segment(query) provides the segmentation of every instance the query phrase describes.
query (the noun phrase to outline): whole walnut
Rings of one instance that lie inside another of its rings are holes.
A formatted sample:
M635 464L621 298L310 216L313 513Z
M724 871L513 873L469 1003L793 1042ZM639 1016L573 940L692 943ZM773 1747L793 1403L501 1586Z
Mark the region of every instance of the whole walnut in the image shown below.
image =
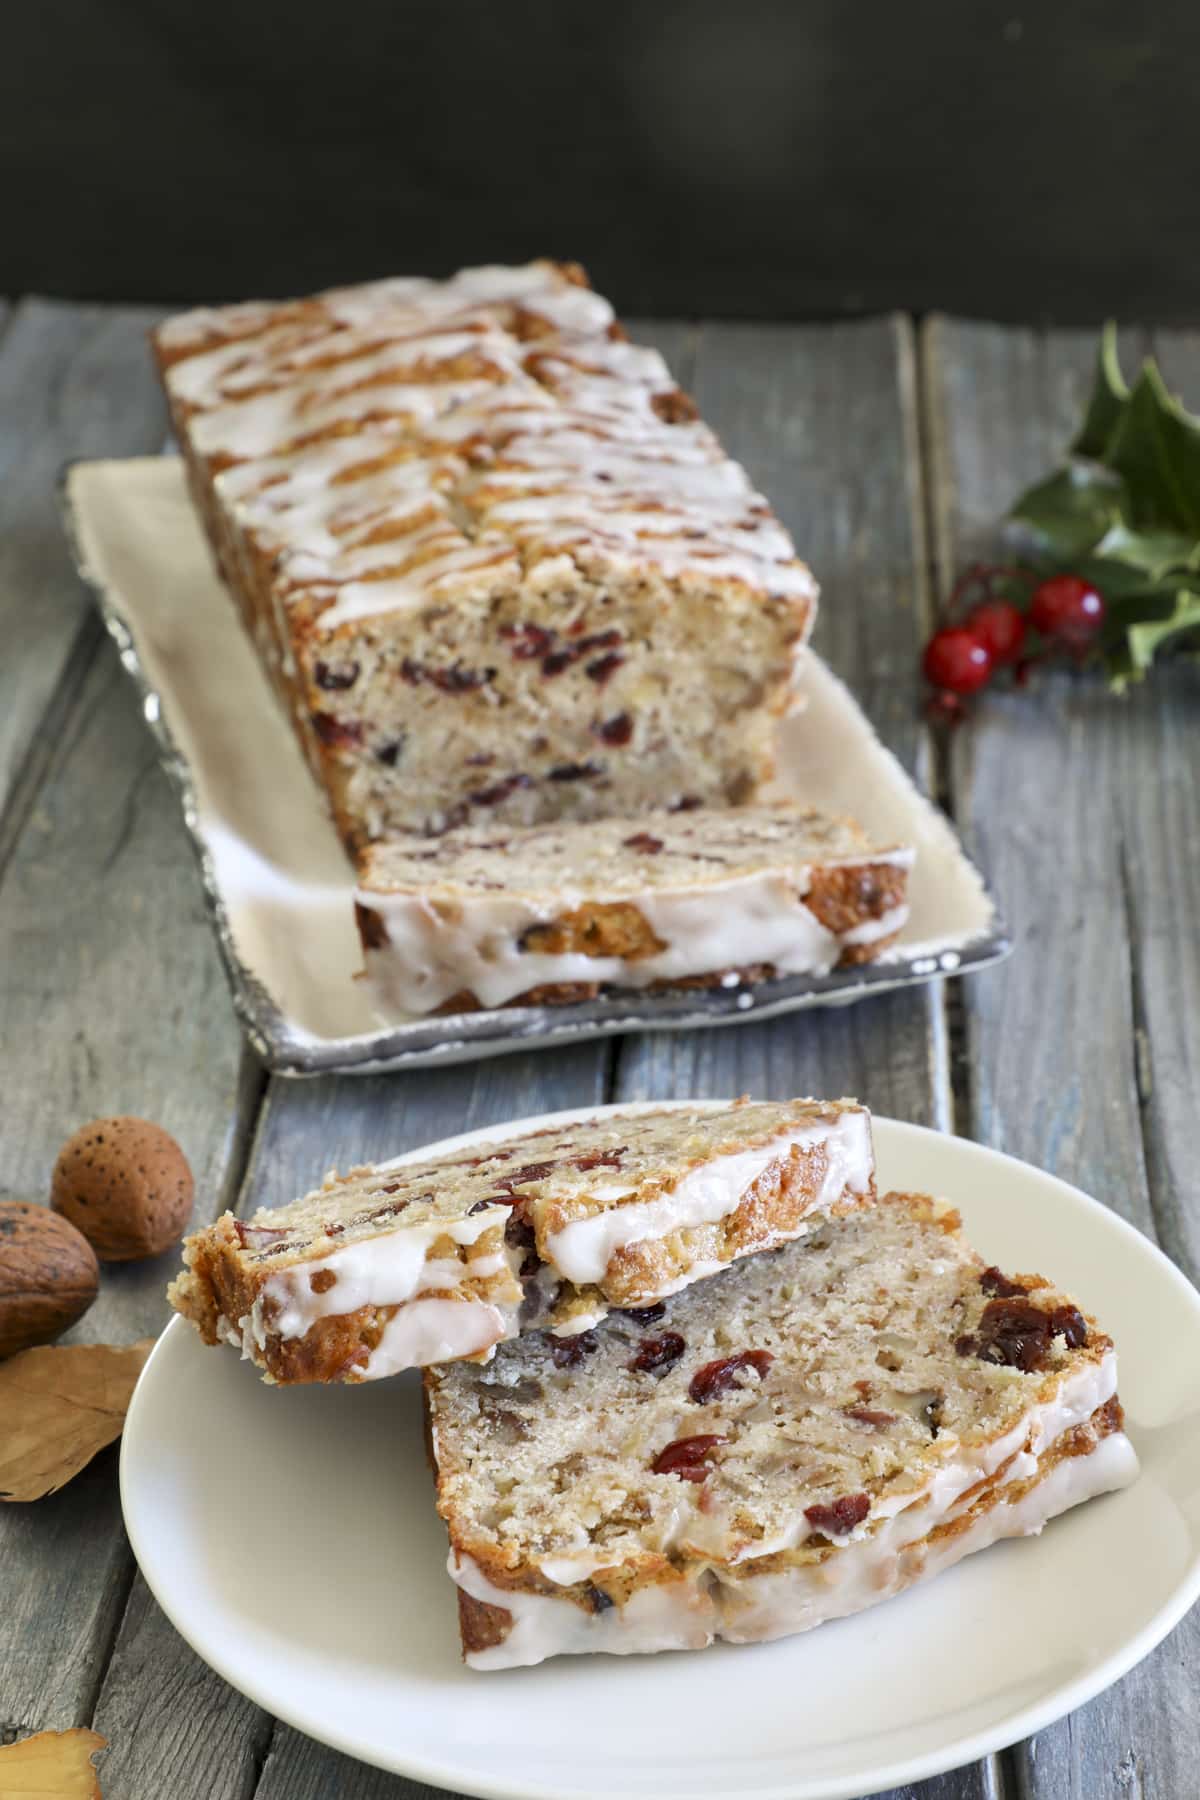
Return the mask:
M181 1148L165 1130L150 1121L124 1116L96 1120L79 1128L64 1144L55 1163L51 1186L51 1206L78 1227L104 1261L126 1261L156 1255L177 1241L182 1234L192 1210L194 1188L191 1171Z
M93 1248L73 1225L44 1206L22 1201L0 1201L0 1358L54 1339L83 1316L96 1297L99 1283L99 1267Z

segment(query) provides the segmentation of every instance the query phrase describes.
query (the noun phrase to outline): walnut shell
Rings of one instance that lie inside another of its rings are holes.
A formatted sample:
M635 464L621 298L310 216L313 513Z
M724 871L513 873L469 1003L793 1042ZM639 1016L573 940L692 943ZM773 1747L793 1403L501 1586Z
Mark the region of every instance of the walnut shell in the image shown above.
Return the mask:
M183 1233L192 1209L194 1185L188 1162L176 1141L157 1124L131 1116L96 1120L78 1129L64 1144L56 1161L51 1184L51 1206L78 1227L104 1261L123 1261L155 1256L176 1242Z
M21 1201L0 1201L0 1358L51 1341L76 1322L89 1309L99 1289L99 1268L95 1252L80 1232L68 1221L42 1205Z

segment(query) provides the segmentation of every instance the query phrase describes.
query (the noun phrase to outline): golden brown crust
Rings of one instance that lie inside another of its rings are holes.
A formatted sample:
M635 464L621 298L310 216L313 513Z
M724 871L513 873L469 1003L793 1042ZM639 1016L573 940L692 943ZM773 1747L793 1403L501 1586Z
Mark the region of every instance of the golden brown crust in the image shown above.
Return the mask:
M713 1224L681 1235L691 1238L702 1228L706 1235L703 1260L727 1263L796 1236L803 1218L810 1213L829 1167L828 1146L820 1143L786 1152L746 1191L736 1208ZM606 1301L617 1307L635 1305L647 1293L658 1291L681 1271L681 1259L671 1240L644 1238L613 1251L599 1287ZM874 1185L868 1194L850 1194L830 1210L837 1217L874 1201ZM687 1261L691 1261L695 1252L689 1247Z
M805 903L821 924L836 934L841 935L861 924L879 919L904 902L908 871L904 866L891 863L867 863L844 866L817 867L813 869ZM879 954L879 943L869 946L869 954Z
M537 1005L562 1005L583 1003L602 997L630 996L640 991L658 994L705 990L726 986L747 989L776 978L775 965L759 963L738 966L696 975L655 981L642 991L613 984L575 982L542 984L523 991L498 1009ZM876 960L883 951L893 946L902 934L899 930L868 945L844 946L837 968L861 966ZM471 990L461 990L434 1010L435 1017L484 1010L483 1004Z
M536 954L578 954L597 957L617 957L633 962L661 952L667 947L656 935L637 905L628 901L598 902L592 901L564 913L552 922L531 927L523 936L522 947Z
M458 1592L459 1622L463 1656L487 1650L504 1642L513 1626L513 1614L508 1610L477 1599L459 1587Z

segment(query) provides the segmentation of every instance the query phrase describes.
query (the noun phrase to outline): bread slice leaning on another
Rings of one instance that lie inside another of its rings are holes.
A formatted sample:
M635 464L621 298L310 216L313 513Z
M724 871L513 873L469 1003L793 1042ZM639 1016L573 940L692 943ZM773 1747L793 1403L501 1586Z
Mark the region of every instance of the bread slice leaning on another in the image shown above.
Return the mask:
M448 1525L465 1660L483 1670L530 1664L570 1651L644 1652L777 1638L868 1607L1003 1537L1037 1532L1056 1513L1134 1478L1137 1460L1122 1427L1113 1344L1097 1324L1045 1278L989 1269L965 1242L954 1210L923 1196L893 1194L782 1248L747 1260L638 1316L613 1316L564 1358L553 1340L533 1335L501 1348L487 1368L456 1364L426 1371L427 1421L440 1510Z
M440 1360L490 1357L496 1344L525 1330L548 1328L568 1343L615 1308L643 1308L734 1261L798 1236L819 1218L874 1200L874 1167L869 1114L854 1102L797 1101L618 1112L544 1129L424 1161L405 1158L333 1177L302 1201L243 1221L228 1213L184 1242L184 1270L169 1290L172 1302L210 1344L230 1342L276 1383L362 1381Z

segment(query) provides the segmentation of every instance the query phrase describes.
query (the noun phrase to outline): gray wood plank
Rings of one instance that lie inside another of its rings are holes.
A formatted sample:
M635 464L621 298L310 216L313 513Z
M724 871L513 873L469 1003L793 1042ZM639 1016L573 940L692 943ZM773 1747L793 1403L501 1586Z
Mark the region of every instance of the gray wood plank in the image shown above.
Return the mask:
M1200 1052L1195 1019L1200 990L1194 922L1200 880L1193 849L1200 836L1200 793L1186 758L1197 698L1195 671L1176 667L1119 701L1093 680L1039 679L1023 691L989 695L957 738L952 755L953 792L960 822L1008 908L1018 946L1012 962L964 987L971 1087L967 1127L973 1135L1074 1180L1155 1237L1195 1275L1200 1203L1194 1148L1194 1092ZM1095 348L1092 334L1034 332L935 320L926 327L923 351L942 584L963 561L992 547L996 520L1023 484L1046 470L1060 453L1079 412ZM1200 1622L1194 1612L1152 1657L1107 1695L1015 1752L1020 1792L1030 1800L1194 1793L1200 1730L1194 1699L1200 1672ZM1193 340L1165 341L1168 366L1187 370L1194 401L1200 402Z
M234 1793L270 1738L256 1800L306 1800L307 1795L339 1796L339 1800L415 1800L427 1790L351 1762L281 1726L271 1732L262 1715L230 1695L219 1678L199 1668L137 1583L96 1713L97 1728L117 1736L130 1720L142 1720L133 1749L109 1756L105 1786L120 1800L168 1792L188 1800L190 1795ZM609 1049L596 1045L551 1058L534 1055L434 1073L315 1083L272 1082L241 1197L243 1207L278 1204L313 1182L329 1167L400 1150L445 1134L551 1107L591 1104L607 1097ZM749 1051L755 1039L766 1038L756 1055L777 1092L789 1087L794 1067L786 1036L751 1026L734 1033L708 1034L710 1041L740 1039ZM720 1076L704 1077L704 1059L681 1050L679 1065L660 1066L658 1092L714 1091ZM222 1729L207 1748L202 1734L180 1733L159 1697L185 1691L202 1719L222 1717ZM686 385L694 334L689 328L667 326L652 333ZM978 1769L953 1779L953 1785L919 1791L928 1800L983 1800L987 1776ZM910 1036L915 1065L908 1078L912 1089L933 1087L923 1028ZM867 1056L866 1039L856 1039L856 1056ZM663 1039L683 1047L687 1039Z
M823 585L815 648L852 684L885 742L922 781L928 776L928 745L918 714L916 664L928 608L924 573L923 512L916 438L913 347L908 323L897 319L835 326L771 327L705 325L700 338L695 390L702 411L775 505ZM938 987L883 996L846 1008L801 1013L781 1020L696 1034L644 1034L624 1041L618 1071L618 1094L631 1098L720 1093L859 1095L879 1111L922 1122L946 1123L949 1108L942 993Z
M273 1721L250 1702L217 1678L176 1633L139 1576L135 1580L96 1709L94 1725L110 1743L101 1770L104 1800L250 1800L270 1738Z
M106 1759L105 1786L120 1800L170 1792L180 1800L242 1792L246 1771L256 1768L268 1743L272 1745L259 1794L320 1791L353 1797L384 1791L417 1793L412 1785L383 1777L272 1722L202 1666L156 1608L138 1577L95 1714L96 1727L127 1746ZM607 1098L613 1047L598 1043L550 1057L533 1054L429 1073L297 1083L275 1080L270 1085L240 1202L240 1209L283 1204L319 1181L328 1168L383 1157L464 1130L544 1110L601 1103ZM634 323L634 335L657 344L685 380L692 329L681 323L646 328ZM210 1738L174 1727L171 1711L177 1691L187 1691L199 1718L221 1717L222 1730ZM124 1728L130 1720L142 1721L132 1745Z
M57 515L54 484L67 458L126 454L158 447L165 431L165 414L151 369L144 334L159 312L145 309L88 307L38 300L22 301L0 343L0 635L21 654L0 659L0 821L17 785L27 801L63 717L62 708L78 684L99 639L99 628L70 566ZM0 829L0 861L12 833Z
M1148 1185L1157 1234L1163 1249L1196 1280L1200 1278L1200 1171L1196 1159L1195 1096L1200 1090L1200 875L1200 782L1197 778L1194 749L1200 686L1200 666L1188 663L1155 673L1151 687L1120 713L1117 769L1122 791L1123 881L1130 946L1135 1045ZM1200 414L1200 332L1156 332L1150 341L1171 387Z
M255 1800L429 1800L438 1791L367 1767L320 1747L296 1733L283 1730L266 1760ZM1003 1800L983 1764L874 1796L872 1800ZM115 1800L126 1800L119 1792Z
M0 1010L10 1051L0 1092L0 1131L6 1148L0 1193L41 1200L59 1144L77 1124L105 1112L134 1112L159 1120L179 1138L194 1169L201 1218L218 1206L227 1173L239 1163L238 1102L255 1094L239 1084L240 1042L213 942L203 922L198 881L173 792L159 771L135 699L113 653L106 645L92 666L55 748L44 784L0 886ZM112 1450L73 1484L37 1505L0 1507L0 1723L30 1730L80 1723L90 1710L132 1566L120 1519ZM162 1291L176 1259L170 1254L147 1262L106 1268L100 1297L73 1337L125 1341L158 1329L168 1315Z
M914 349L909 322L897 319L828 327L703 327L694 389L702 411L771 499L823 584L815 647L855 689L881 737L927 787L930 749L920 720L917 661L930 610L925 578L924 511L917 437ZM629 1099L748 1093L766 1097L857 1094L880 1113L945 1127L952 1111L947 1068L944 994L938 987L877 997L859 1004L698 1034L644 1034L621 1041L616 1096ZM996 1790L991 1760L902 1791L904 1800L982 1800Z
M542 1111L602 1103L608 1096L609 1046L596 1043L550 1057L533 1053L441 1071L414 1071L408 1075L297 1083L275 1080L270 1087L244 1192L243 1208L279 1204L312 1186L328 1168L381 1158L456 1133ZM278 1727L258 1795L260 1800L292 1794L291 1781L309 1781L315 1792L337 1793L349 1800L386 1791L376 1785L384 1778L305 1740L287 1727ZM410 1783L394 1781L395 1795L423 1792Z

